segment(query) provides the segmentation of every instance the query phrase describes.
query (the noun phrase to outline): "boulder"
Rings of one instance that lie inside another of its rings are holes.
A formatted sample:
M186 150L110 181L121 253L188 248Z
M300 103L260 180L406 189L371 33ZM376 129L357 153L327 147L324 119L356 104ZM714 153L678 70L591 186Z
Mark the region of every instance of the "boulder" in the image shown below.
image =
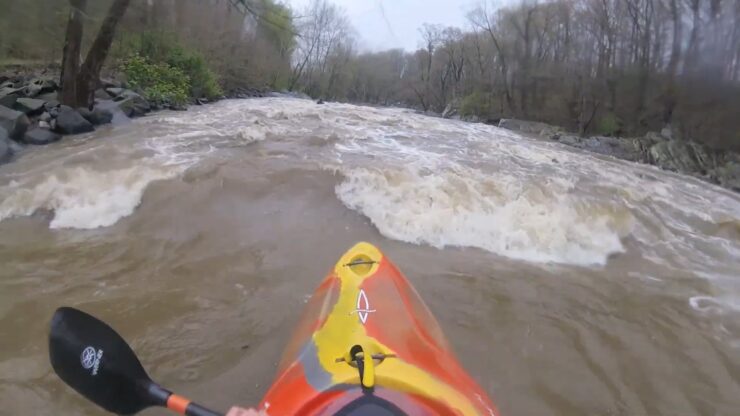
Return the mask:
M58 102L58 93L56 92L50 92L48 93L44 93L37 96L36 98L45 101L50 102L55 101L53 102Z
M97 100L107 100L111 98L109 94L103 89L100 88L95 90L94 97Z
M50 124L48 121L40 120L39 121L38 127L44 129L51 129L51 125Z
M120 102L118 102L111 100L105 100L97 103L95 107L96 110L108 113L110 113L112 118L110 122L114 124L121 124L126 123L130 121L129 117L127 116L119 106Z
M25 88L25 95L31 98L35 97L41 94L55 92L58 88L57 82L53 78L45 77L39 77L31 80Z
M56 109L57 108L60 106L60 102L56 100L50 100L52 101L47 101L44 106L46 110L50 112L52 109Z
M0 127L0 163L7 161L12 155L11 147L10 144L10 140L8 136L8 132L4 128Z
M9 138L15 140L21 140L28 127L30 122L27 116L21 112L10 109L0 105L0 125L7 133Z
M107 87L109 88L105 88L105 90L108 94L109 96L113 98L117 97L121 95L126 91L128 91L123 88L117 87Z
M717 168L716 173L716 179L721 185L738 192L740 192L740 161L732 160Z
M51 117L50 113L46 112L44 112L39 116L39 120L42 121L48 122L50 121L52 117Z
M116 101L119 108L129 117L136 117L144 115L150 111L151 111L151 106L149 102L139 95L129 90L124 90L124 92L118 95L115 101Z
M70 107L66 106L61 106L56 119L56 131L63 134L78 134L93 131L94 129L92 124L84 118L76 111Z
M86 108L80 108L77 110L81 116L94 125L98 125L110 123L113 117L111 110L101 108L97 105L93 110L89 110Z
M37 145L43 145L55 142L61 139L61 135L55 133L47 129L41 128L36 128L26 132L23 138L23 141L28 144Z
M18 98L15 105L15 109L22 112L27 115L30 116L41 114L45 109L45 102L41 100L32 98Z
M541 122L529 121L514 119L501 119L498 124L498 127L521 132L540 135L549 137L557 133L562 132L562 127L554 126Z
M0 99L0 105L4 106L8 108L13 108L18 98L18 94L7 94L9 95L1 96Z
M649 158L650 162L664 169L691 174L707 175L718 167L724 164L724 159L722 153L710 149L697 143L673 140L657 143L649 149Z

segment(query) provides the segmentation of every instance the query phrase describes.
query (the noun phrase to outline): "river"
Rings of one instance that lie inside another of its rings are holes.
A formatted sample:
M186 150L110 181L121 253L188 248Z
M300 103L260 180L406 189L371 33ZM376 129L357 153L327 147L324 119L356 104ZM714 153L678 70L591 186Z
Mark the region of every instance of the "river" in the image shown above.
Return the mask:
M737 415L740 410L740 194L651 167L588 154L490 126L429 117L401 109L384 109L293 99L271 98L221 102L180 112L163 112L30 151L0 170L0 415L94 415L102 413L62 384L49 368L46 341L49 319L58 305L76 306L107 321L129 341L155 381L216 409L257 403L272 380L281 350L314 288L346 249L361 239L378 245L407 275L436 316L465 368L489 393L504 415Z

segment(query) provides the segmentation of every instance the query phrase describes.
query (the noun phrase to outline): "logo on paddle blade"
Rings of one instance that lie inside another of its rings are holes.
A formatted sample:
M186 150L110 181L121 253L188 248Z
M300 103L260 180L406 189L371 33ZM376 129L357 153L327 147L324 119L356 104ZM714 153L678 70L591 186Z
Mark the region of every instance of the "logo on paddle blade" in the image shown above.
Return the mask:
M358 315L362 324L365 324L367 320L370 313L376 312L376 309L370 309L370 304L367 296L363 289L361 289L358 295L356 307L355 311Z
M91 373L93 376L97 375L100 363L103 356L103 350L97 350L93 347L89 346L82 351L80 358L81 364L83 368L87 370L92 369Z

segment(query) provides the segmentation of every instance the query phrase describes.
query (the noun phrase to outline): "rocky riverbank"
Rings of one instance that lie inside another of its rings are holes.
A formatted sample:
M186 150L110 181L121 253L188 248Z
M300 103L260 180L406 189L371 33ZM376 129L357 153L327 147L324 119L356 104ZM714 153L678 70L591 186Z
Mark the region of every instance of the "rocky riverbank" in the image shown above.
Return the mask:
M543 123L512 119L501 119L497 126L536 136L588 151L631 161L655 165L663 169L697 177L740 193L740 154L730 151L713 149L695 142L675 137L670 127L664 128L660 133L650 132L641 137L613 137L597 136L583 137L565 132L562 128Z
M60 77L55 73L34 72L26 73L19 71L10 75L0 75L0 163L6 162L28 145L35 146L48 144L60 140L65 135L79 134L92 131L99 125L124 122L130 118L142 116L150 112L163 109L186 110L186 107L167 105L162 106L151 102L135 91L125 88L125 83L110 79L101 81L101 87L95 91L93 107L89 108L73 108L60 104L59 97L60 87L57 81ZM287 96L297 98L311 98L301 93L280 92L251 88L237 88L228 92L223 98L246 98ZM196 105L208 104L208 99L192 99L191 104Z

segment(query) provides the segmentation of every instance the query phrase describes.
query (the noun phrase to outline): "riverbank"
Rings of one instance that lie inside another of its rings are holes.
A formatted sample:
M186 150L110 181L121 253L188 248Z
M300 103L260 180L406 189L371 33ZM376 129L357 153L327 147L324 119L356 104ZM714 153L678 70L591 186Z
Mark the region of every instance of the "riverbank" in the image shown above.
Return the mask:
M514 119L500 119L495 125L540 139L552 141L583 150L629 161L653 165L665 170L686 174L740 193L740 154L729 150L716 150L691 140L686 140L676 135L669 126L658 132L650 132L643 136L632 137L582 136L566 131L561 127L539 122Z
M94 105L90 108L71 108L60 103L59 73L52 69L30 69L19 67L12 73L0 74L0 163L8 162L26 146L41 146L61 140L63 136L91 132L98 126L110 123L116 124L157 111L166 109L180 111L187 110L188 105L203 105L227 98L291 97L310 99L307 95L298 93L278 92L265 89L240 87L229 91L223 96L215 100L191 97L187 105L160 103L148 100L142 94L126 87L126 83L113 77L101 80L100 87L94 92Z

